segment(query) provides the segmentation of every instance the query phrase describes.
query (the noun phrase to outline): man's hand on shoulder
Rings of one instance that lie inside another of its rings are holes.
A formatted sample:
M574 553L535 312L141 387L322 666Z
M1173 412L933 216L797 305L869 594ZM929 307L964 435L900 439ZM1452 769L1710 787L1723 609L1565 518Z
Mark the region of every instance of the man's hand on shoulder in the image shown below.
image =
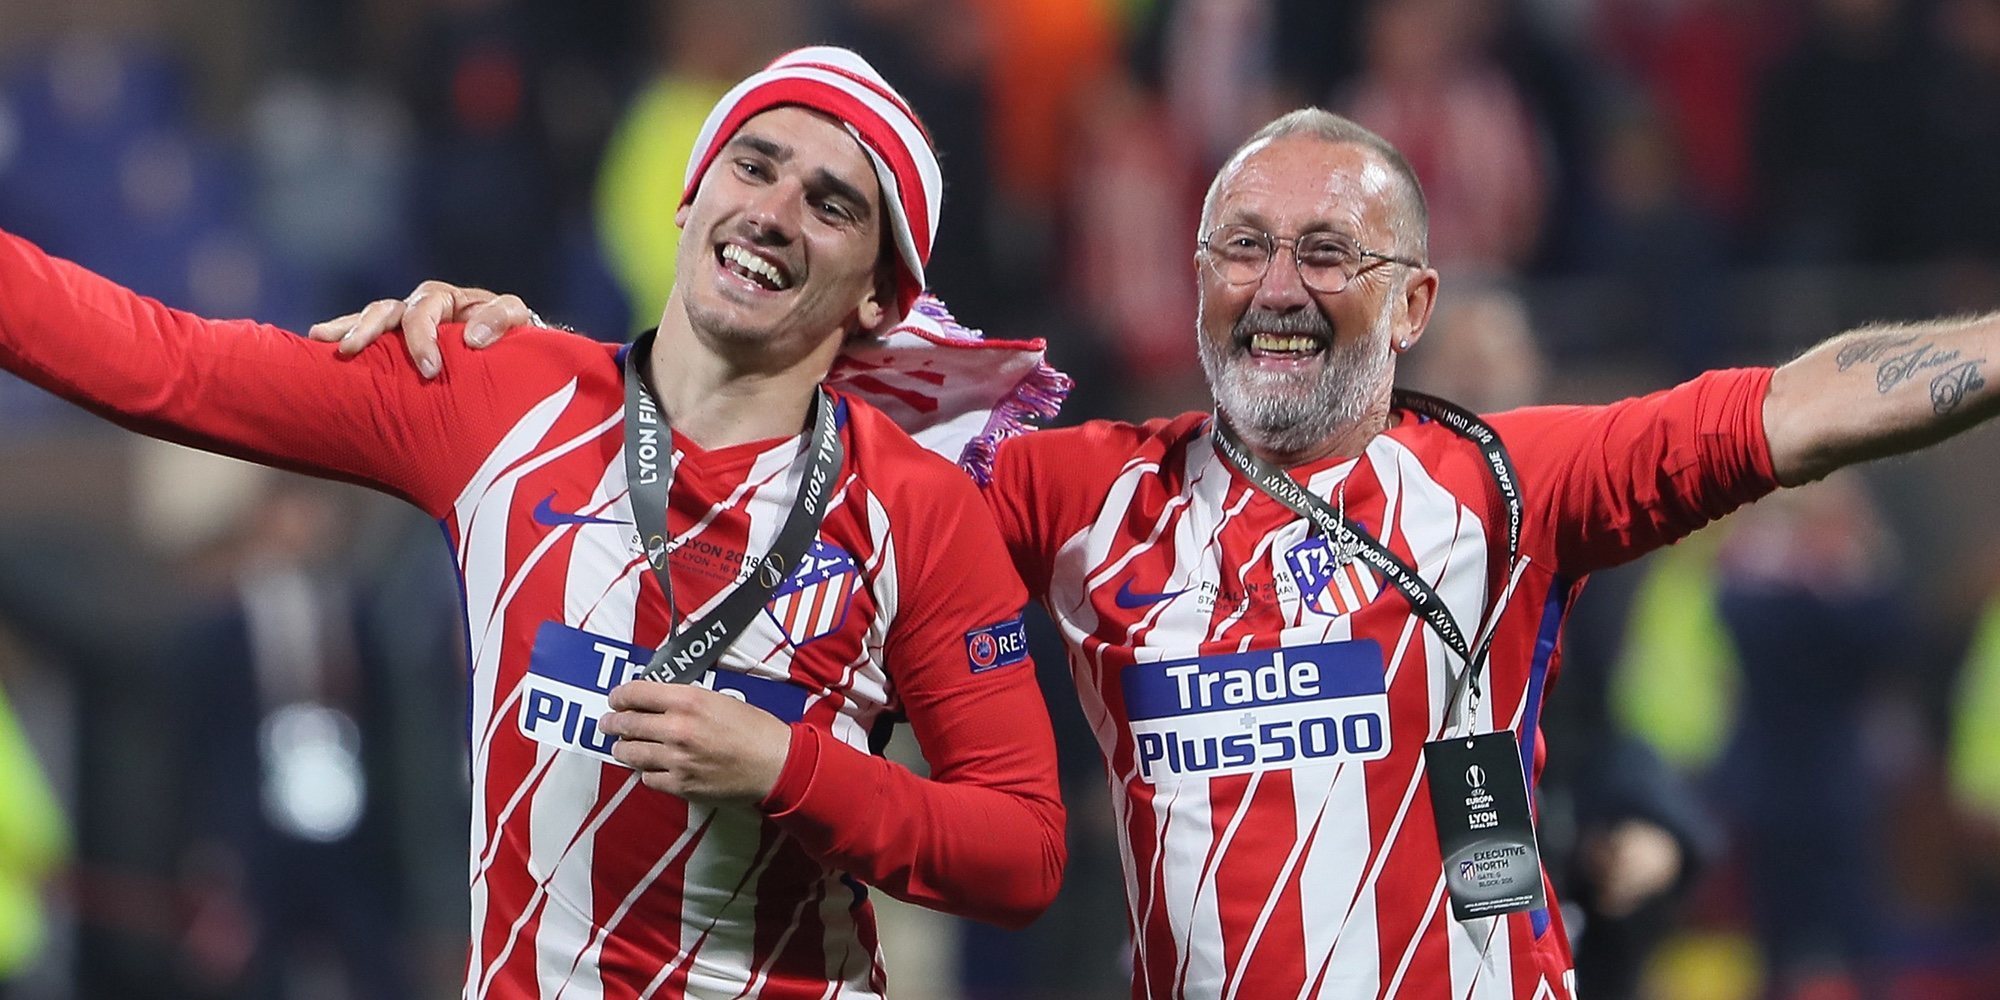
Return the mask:
M435 378L442 370L442 356L437 345L439 325L449 322L464 322L464 340L468 346L478 350L498 341L504 333L518 326L546 326L545 322L516 295L500 295L482 288L457 286L434 280L423 282L404 299L379 299L358 311L313 325L307 333L312 340L338 343L338 353L349 357L368 347L389 330L400 328L406 350L424 378Z

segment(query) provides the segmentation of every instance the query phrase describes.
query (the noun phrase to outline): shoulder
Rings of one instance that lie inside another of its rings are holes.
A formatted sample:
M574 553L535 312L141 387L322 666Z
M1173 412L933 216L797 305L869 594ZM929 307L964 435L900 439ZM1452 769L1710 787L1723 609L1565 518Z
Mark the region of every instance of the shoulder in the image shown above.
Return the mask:
M1069 427L1036 431L1004 442L999 450L1003 462L1058 461L1066 463L1112 461L1120 463L1133 458L1160 458L1187 444L1206 430L1208 413L1191 411L1171 418L1158 418L1137 423L1107 420L1095 420Z
M437 338L447 376L455 372L482 375L499 379L545 382L552 379L582 376L621 380L622 345L601 342L575 332L535 327L516 328L490 347L474 350L463 343L462 324L441 324Z
M1046 555L1081 526L1097 517L1122 480L1135 475L1173 477L1183 464L1189 442L1199 439L1206 427L1206 413L1187 413L1180 416L1137 423L1094 421L1068 428L1039 431L1008 441L998 449L993 476L983 493L1003 532L1020 557L1031 561Z
M1170 418L1160 418L1138 423L1098 420L1067 428L1039 431L1008 441L1000 447L988 496L1010 496L1015 503L1069 507L1097 499L1118 480L1135 469L1166 470L1176 466L1189 444L1206 433L1208 413L1191 412Z
M883 412L856 396L835 392L846 413L846 436L850 449L850 466L871 493L886 498L921 500L961 496L976 503L976 485L969 474L951 461L920 444Z

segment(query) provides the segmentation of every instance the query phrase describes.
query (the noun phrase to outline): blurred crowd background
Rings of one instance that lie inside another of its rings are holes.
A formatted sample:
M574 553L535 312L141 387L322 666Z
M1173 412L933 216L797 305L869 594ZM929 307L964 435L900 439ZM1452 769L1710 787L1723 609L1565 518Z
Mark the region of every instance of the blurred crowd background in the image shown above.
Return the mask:
M1718 365L1774 362L1857 322L2000 307L2000 0L9 0L0 6L0 226L169 303L214 316L254 316L299 329L434 276L518 293L551 319L610 340L655 323L672 278L673 206L698 122L726 86L793 45L826 40L858 48L911 98L940 146L948 185L933 285L966 323L1001 336L1040 336L1080 384L1063 420L1154 415L1207 406L1192 346L1194 229L1201 190L1229 148L1274 113L1312 103L1349 113L1405 150L1429 193L1442 305L1406 380L1480 408L1618 398ZM0 987L7 1000L123 997L354 1000L455 995L464 946L466 785L457 589L435 525L387 500L145 443L11 380L0 380ZM1577 941L1585 997L2000 998L2000 437L1981 431L1948 446L1770 500L1672 550L1600 578L1579 603L1549 717L1542 839ZM1101 774L1054 644L1038 652L1063 743L1073 859L1063 897L1037 925L1016 935L898 911L888 948L898 997L1106 999L1125 996L1124 908Z

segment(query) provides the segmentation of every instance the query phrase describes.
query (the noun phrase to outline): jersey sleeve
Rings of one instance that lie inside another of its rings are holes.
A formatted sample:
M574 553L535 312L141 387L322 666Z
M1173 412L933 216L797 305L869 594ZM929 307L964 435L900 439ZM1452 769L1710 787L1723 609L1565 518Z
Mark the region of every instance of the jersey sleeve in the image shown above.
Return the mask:
M895 541L902 599L884 651L894 690L932 772L927 780L896 763L863 752L802 724L794 727L793 751L765 809L816 857L906 901L1007 926L1024 926L1050 904L1060 883L1067 852L1052 732L1020 623L1025 594L970 481L954 470L934 480L922 502L903 506L918 522L906 531L900 519Z
M1674 388L1604 406L1535 407L1497 415L1490 420L1512 454L1523 486L1528 523L1548 550L1535 553L1533 540L1523 540L1530 553L1553 561L1558 573L1575 576L1622 563L1675 541L1777 487L1761 416L1772 369L1712 371Z
M456 454L445 445L468 416L454 405L469 393L453 391L449 380L477 381L479 365L447 363L447 375L427 384L400 349L376 348L342 360L329 345L249 321L214 321L166 307L66 261L51 257L24 239L0 231L0 366L34 384L141 433L265 464L360 483L403 497L436 516L446 509L478 458L473 447Z

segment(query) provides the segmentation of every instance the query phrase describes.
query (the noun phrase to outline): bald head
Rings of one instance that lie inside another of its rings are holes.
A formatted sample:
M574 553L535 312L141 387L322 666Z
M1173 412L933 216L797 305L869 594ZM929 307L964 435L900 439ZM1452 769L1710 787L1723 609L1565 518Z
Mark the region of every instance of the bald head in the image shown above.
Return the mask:
M1427 206L1417 177L1404 156L1387 140L1347 118L1319 108L1297 109L1269 122L1236 148L1212 181L1205 196L1201 218L1202 232L1208 231L1219 190L1243 162L1258 151L1275 142L1302 139L1359 147L1384 166L1393 178L1390 225L1397 245L1387 251L1428 261L1427 235L1428 223Z

